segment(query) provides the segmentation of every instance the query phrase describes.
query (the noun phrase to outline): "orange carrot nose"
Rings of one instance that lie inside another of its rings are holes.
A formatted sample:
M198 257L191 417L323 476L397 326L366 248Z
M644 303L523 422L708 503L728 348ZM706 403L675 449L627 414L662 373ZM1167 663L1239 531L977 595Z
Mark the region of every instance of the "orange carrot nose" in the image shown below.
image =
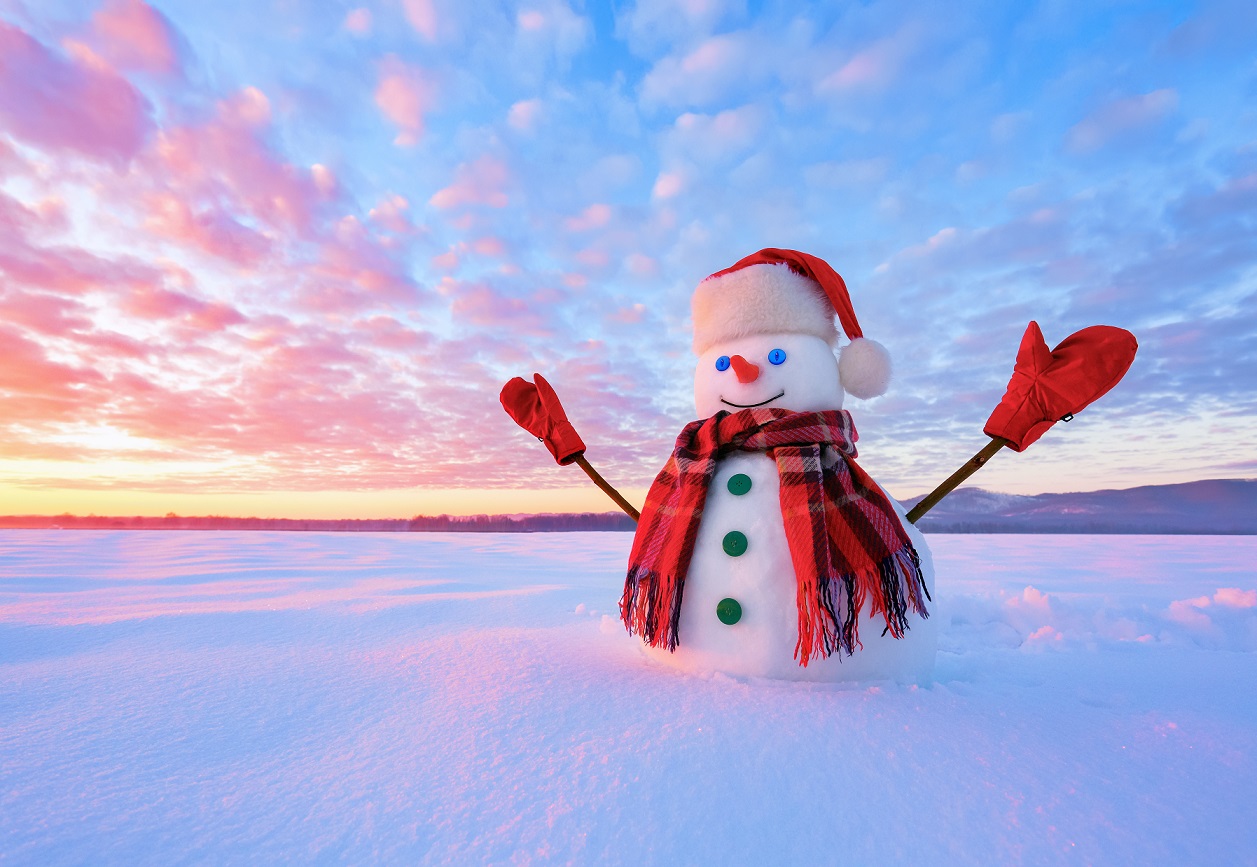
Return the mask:
M754 382L758 378L760 370L759 366L749 362L739 355L733 355L730 360L738 379L742 384Z

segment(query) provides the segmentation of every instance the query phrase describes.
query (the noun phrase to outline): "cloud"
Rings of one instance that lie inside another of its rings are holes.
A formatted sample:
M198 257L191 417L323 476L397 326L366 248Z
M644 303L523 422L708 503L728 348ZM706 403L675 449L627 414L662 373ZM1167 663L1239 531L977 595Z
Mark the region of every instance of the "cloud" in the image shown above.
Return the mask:
M588 43L592 30L591 22L573 11L570 6L560 0L543 0L537 5L522 9L517 13L516 22L520 37L526 42L533 42L551 52L559 61L565 61L581 51Z
M892 36L877 40L870 45L855 52L816 84L818 93L841 93L855 91L876 93L887 89L902 73L904 65L918 47L919 39L917 28L909 25Z
M405 63L395 57L388 57L382 65L380 77L375 92L375 101L385 117L400 129L394 143L400 146L410 146L416 144L424 130L424 114L429 109L433 96L433 87L419 68Z
M1243 590L1239 588L1218 588L1213 597L1213 602L1220 606L1232 608L1257 608L1257 589Z
M681 55L671 55L660 60L643 78L640 90L641 100L646 106L692 107L707 107L727 99L737 90L761 76L764 51L748 31L710 37Z
M230 326L242 324L247 320L240 312L230 305L219 302L206 301L184 293L153 287L145 287L131 292L122 299L123 308L137 316L148 319L176 319L180 324L204 331L220 331Z
M580 215L564 220L565 227L569 232L580 233L607 226L613 215L612 207L604 203L595 203L586 208Z
M679 172L663 172L658 175L652 190L652 197L661 200L670 199L680 194L685 189L685 179L683 174Z
M89 57L59 55L14 26L0 21L0 125L25 142L52 151L70 151L89 157L115 162L126 162L136 155L154 130L150 104L139 91L113 70Z
M317 216L329 202L330 172L316 172L290 164L277 155L263 137L270 116L269 101L257 88L246 88L218 103L216 116L200 124L167 128L160 133L153 149L143 158L150 176L167 187L162 192L179 197L191 207L210 202L219 210L229 211L237 222L251 221L264 226L309 237Z
M534 132L542 109L542 103L538 98L519 101L513 104L508 112L507 121L508 125L519 132L530 133Z
M104 376L90 367L51 361L41 346L11 328L0 326L0 352L7 362L0 366L0 389L24 398L36 398L36 412L46 412L60 418L74 413L78 388L86 386L91 387L103 382Z
M248 228L224 211L209 209L196 213L180 198L167 194L157 194L148 199L149 216L145 223L146 229L169 239L196 247L210 254L243 267L254 267L271 249L271 241L255 230Z
M405 16L410 25L429 43L435 43L438 38L439 19L434 0L401 0Z
M756 105L745 105L711 115L687 112L680 115L667 135L663 150L668 157L692 161L706 165L728 161L762 145L768 121L765 111Z
M359 7L348 11L341 25L345 30L358 37L364 37L370 35L373 23L373 17L369 8Z
M485 283L460 284L455 293L450 309L456 319L471 325L492 331L518 333L539 337L552 335L553 331L546 316L546 306L539 297L527 298L509 295Z
M258 128L268 126L271 121L271 104L265 93L252 85L243 88L218 104L218 114L226 125Z
M167 18L143 0L108 0L92 17L90 24L90 37L97 50L118 69L167 75L180 71L181 61L175 31Z
M311 178L317 190L326 198L333 198L339 190L339 184L335 174L331 169L324 165L316 163L310 167Z
M1172 88L1164 88L1144 94L1117 99L1102 105L1070 129L1065 135L1065 147L1073 153L1088 153L1098 150L1115 141L1122 140L1155 127L1171 116L1178 106L1178 92Z
M386 197L377 203L369 212L369 218L375 223L395 234L408 234L413 232L417 229L408 217L409 203L407 199L402 196L395 194Z
M454 182L431 196L430 203L436 208L444 210L474 206L485 206L495 208L505 208L510 201L506 189L512 181L511 171L504 162L485 154L473 162L459 165L455 172Z
M0 271L11 285L44 289L70 296L80 296L96 290L122 291L162 284L165 276L160 269L131 256L121 256L110 259L71 245L40 243L38 236L57 226L55 212L27 207L0 190L0 225L3 241L0 245Z
M91 311L81 300L40 292L30 292L15 288L10 288L0 295L0 321L20 326L43 337L63 337L79 331L90 330L92 326Z
M627 41L631 49L639 55L647 55L660 48L666 49L676 45L689 44L711 35L721 25L743 17L746 12L746 3L742 0L639 0L617 16L616 33Z

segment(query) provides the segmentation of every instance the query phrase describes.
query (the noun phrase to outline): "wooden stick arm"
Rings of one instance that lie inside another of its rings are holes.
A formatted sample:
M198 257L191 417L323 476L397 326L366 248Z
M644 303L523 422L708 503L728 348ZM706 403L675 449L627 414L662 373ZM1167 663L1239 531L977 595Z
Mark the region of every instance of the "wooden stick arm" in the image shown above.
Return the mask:
M992 437L989 443L908 512L907 521L914 524L940 501L970 476L987 463L988 460L1008 444L1008 440L998 437Z
M591 466L582 453L574 461L604 493L605 493L627 514L636 522L640 520L640 512L634 507Z

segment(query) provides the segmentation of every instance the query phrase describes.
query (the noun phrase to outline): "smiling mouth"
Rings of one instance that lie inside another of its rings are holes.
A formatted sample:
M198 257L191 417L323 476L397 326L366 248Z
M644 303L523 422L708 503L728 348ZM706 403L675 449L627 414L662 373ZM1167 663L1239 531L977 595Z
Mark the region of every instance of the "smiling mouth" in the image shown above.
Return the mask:
M771 398L757 403L746 405L734 403L726 400L722 397L720 401L729 406L741 409L746 408L753 408L765 405L775 400L784 396L784 390Z

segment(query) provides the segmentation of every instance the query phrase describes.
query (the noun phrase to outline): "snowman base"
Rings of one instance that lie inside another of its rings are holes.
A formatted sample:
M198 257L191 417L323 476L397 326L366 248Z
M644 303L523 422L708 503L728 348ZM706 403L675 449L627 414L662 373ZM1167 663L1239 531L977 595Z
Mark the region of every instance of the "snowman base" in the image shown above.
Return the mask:
M891 681L904 684L927 684L932 682L937 644L937 625L933 619L923 619L910 616L910 629L901 640L881 634L879 621L861 619L862 646L850 656L838 653L802 666L790 655L784 661L769 653L750 652L734 655L679 646L674 652L642 645L642 650L652 661L684 672L696 674L723 674L741 677L804 682L860 682Z

